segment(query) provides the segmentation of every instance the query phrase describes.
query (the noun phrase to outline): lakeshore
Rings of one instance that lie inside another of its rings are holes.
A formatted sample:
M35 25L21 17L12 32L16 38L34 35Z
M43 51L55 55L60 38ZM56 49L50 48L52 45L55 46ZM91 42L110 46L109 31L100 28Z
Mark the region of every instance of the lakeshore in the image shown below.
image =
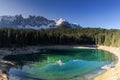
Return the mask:
M116 63L114 68L110 68L106 70L106 72L99 75L94 78L94 80L119 80L120 78L120 53L119 55L120 49L118 48L112 47L100 46L96 47L98 46L39 46L41 47L37 46L34 46L30 47L22 48L10 49L6 49L2 50L2 53L6 53L7 54L3 56L5 56L9 55L24 54L37 53L45 50L46 49L57 49L72 48L80 48L95 49L99 49L108 51L114 54L118 57L118 59L117 63ZM9 65L9 62L8 63Z
M103 46L99 46L98 49L105 50L110 52L117 56L118 60L117 59L117 63L116 63L114 68L110 68L106 70L106 72L100 75L95 77L93 80L120 80L120 48L112 47Z

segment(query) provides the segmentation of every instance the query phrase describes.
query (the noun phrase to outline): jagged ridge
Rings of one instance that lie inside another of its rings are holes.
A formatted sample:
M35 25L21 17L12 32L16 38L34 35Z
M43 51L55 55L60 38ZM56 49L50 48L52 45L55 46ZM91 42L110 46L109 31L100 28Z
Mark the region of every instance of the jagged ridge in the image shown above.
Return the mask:
M61 29L61 27L68 28L80 28L82 27L78 24L72 24L70 23L66 20L61 18L56 20L48 20L48 19L41 16L31 16L31 15L27 18L23 18L22 15L18 15L14 16L0 16L0 27L3 28L16 28L31 29L43 29L56 28L60 27Z

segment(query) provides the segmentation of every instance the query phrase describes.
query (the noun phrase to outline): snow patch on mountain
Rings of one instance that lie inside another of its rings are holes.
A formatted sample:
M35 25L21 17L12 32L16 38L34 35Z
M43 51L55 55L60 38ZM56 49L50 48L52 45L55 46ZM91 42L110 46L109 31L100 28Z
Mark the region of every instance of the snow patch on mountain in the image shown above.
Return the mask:
M62 18L61 18L57 20L55 20L57 26L61 25L63 22L66 22L66 20Z

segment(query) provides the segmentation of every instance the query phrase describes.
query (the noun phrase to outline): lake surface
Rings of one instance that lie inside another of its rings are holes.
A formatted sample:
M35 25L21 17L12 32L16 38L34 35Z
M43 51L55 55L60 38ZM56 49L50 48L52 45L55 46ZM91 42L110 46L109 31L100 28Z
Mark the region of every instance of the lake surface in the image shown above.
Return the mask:
M101 72L102 71L101 68L103 66L112 63L116 61L116 57L112 54L106 51L94 49L48 49L50 50L45 50L44 52L36 54L22 55L11 56L7 56L4 58L11 61L15 61L19 63L19 64L14 67L10 68L8 73L9 77L10 80L89 80L95 75Z

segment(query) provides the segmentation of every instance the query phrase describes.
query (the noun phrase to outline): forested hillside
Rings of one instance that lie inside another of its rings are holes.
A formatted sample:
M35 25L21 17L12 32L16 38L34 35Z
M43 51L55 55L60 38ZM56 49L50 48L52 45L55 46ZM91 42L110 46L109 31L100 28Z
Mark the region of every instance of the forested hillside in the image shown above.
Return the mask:
M4 47L19 46L37 45L101 45L112 46L116 46L116 47L120 46L120 30L109 30L97 28L82 28L78 29L66 28L58 28L54 29L40 30L35 30L19 29L0 29L0 47Z

